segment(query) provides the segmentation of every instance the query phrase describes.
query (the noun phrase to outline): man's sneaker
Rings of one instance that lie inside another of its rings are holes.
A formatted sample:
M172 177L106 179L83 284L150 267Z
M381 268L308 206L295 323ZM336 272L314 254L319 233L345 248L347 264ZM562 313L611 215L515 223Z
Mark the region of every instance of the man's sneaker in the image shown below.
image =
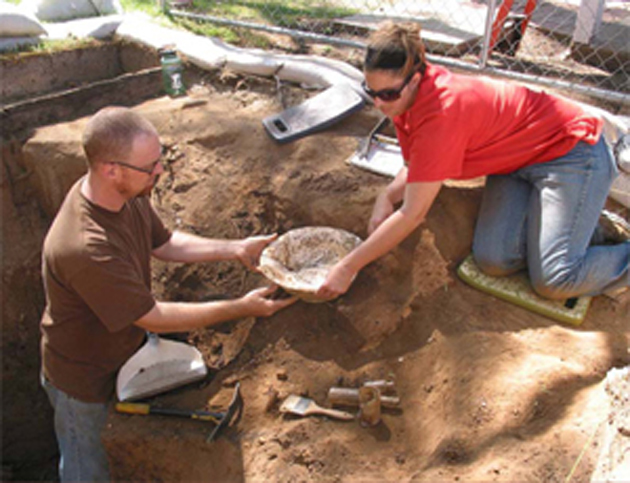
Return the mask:
M623 218L617 214L608 210L603 210L600 216L598 225L591 240L591 245L613 245L622 243L626 241L630 240L630 224Z

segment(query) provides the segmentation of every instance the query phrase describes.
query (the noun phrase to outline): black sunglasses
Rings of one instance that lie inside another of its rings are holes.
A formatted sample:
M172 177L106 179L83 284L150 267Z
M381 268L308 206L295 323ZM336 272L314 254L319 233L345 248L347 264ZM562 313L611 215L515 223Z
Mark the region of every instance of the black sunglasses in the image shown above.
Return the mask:
M110 163L119 165L136 171L141 172L148 174L152 174L159 163L160 165L162 161L162 157L166 154L166 149L163 145L161 148L161 153L159 158L146 168L135 166L124 162L118 161L111 161Z
M403 83L399 89L389 88L375 91L367 86L365 79L362 82L362 87L364 91L368 95L373 98L378 98L385 102L392 102L401 98L401 94L404 89L409 83L415 74L415 73L419 71L418 69L414 69L405 79Z

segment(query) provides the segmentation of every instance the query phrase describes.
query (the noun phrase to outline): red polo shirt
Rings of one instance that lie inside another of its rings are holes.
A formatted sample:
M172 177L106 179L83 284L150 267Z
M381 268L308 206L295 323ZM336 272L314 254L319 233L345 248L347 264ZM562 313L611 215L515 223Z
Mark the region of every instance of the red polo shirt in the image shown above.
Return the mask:
M487 78L455 74L440 66L428 65L412 107L394 120L403 155L409 166L408 182L435 181L450 179L464 179L493 174L505 174L531 164L553 160L569 152L580 140L595 145L604 125L602 120L586 113L581 107L567 100L531 90L517 84Z

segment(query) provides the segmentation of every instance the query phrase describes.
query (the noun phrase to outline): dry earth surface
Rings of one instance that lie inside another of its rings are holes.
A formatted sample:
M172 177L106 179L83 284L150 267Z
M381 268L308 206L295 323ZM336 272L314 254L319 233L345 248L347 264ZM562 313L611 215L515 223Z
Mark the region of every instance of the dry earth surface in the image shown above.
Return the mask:
M474 290L457 279L456 267L469 253L482 182L448 185L442 190L425 223L399 247L361 272L348 293L334 302L319 304L298 303L268 319L234 321L214 330L201 330L186 336L201 349L212 371L207 381L152 399L154 405L192 409L225 409L239 380L245 403L242 419L212 445L205 441L213 425L191 420L111 414L104 437L117 481L522 481L541 482L588 481L596 466L609 409L604 379L611 369L630 365L629 299L594 298L585 322L579 327L563 325ZM167 169L152 197L167 226L213 237L238 238L308 226L341 227L363 237L374 198L389 180L351 166L345 162L376 121L377 113L369 107L325 131L282 146L266 135L260 120L311 94L263 79L213 76L212 82L199 82L185 99L158 98L136 107L156 125L169 149ZM84 170L78 139L86 118L37 129L26 143L24 156L15 145L4 143L2 179L3 267L3 479L54 479L55 450L48 404L38 386L38 322L43 304L39 266L41 241L65 190ZM307 395L323 406L330 386L357 387L367 380L392 379L401 402L399 409L384 409L381 424L370 428L322 417L299 418L280 414L279 403L289 394ZM262 276L233 263L183 265L154 263L154 289L161 300L202 300L238 296L266 282Z

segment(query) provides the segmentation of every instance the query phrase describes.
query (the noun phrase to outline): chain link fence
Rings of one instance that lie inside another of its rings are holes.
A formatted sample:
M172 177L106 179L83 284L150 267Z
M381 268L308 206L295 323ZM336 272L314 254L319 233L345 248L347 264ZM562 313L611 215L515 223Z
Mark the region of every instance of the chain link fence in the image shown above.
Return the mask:
M514 78L601 99L625 107L630 106L630 0L301 0L172 0L165 6L173 17L283 34L308 41L363 48L368 34L383 20L420 22L429 60L448 66Z

